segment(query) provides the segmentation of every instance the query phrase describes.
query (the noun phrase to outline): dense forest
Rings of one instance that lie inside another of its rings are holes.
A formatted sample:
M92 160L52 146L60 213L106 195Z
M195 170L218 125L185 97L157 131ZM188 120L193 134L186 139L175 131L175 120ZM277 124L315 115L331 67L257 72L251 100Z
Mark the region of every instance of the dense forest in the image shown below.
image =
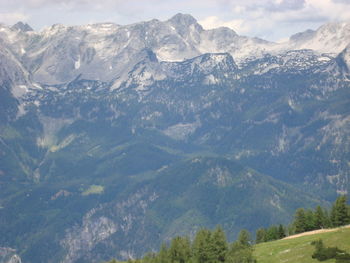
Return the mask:
M203 228L196 233L193 239L187 236L178 236L173 238L169 244L163 243L160 248L159 252L149 252L141 259L129 259L127 263L253 263L257 262L253 255L254 243L258 243L281 239L289 235L297 234L312 230L342 226L350 224L350 206L348 205L346 196L340 196L333 204L330 210L317 206L314 210L301 208L297 209L295 213L293 222L288 227L281 224L271 226L267 228L259 228L256 232L256 236L255 241L252 240L251 235L248 231L244 229L240 231L237 240L232 243L228 242L226 235L222 228L218 226L213 230ZM344 262L350 262L347 253L335 247L323 247L322 239L314 243L315 247L315 252L312 257L321 261L328 259L335 258L337 263ZM117 263L118 261L114 259L106 263Z

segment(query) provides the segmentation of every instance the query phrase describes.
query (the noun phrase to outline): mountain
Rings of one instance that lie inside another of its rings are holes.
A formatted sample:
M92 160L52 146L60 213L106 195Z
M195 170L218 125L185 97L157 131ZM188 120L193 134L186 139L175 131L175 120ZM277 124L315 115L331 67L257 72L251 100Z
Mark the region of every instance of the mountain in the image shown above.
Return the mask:
M340 70L340 74L341 73L349 79L350 75L350 44L337 56L336 61L337 65Z
M240 58L248 55L262 53L265 48L274 44L260 39L239 36L233 30L226 28L221 28L210 30L204 30L191 15L178 14L167 21L162 22L155 20L124 26L108 23L94 24L83 26L66 26L57 24L38 32L18 30L15 26L2 31L6 34L4 38L9 45L16 46L22 46L21 52L18 52L27 68L32 72L35 81L51 84L56 84L73 80L77 75L81 74L84 79L98 79L104 81L110 81L117 77L129 63L137 59L137 54L144 49L152 49L160 60L171 61L179 61L197 56L204 53L231 52L235 57Z
M328 53L337 54L341 52L349 43L350 31L350 22L333 22L320 26L316 31L310 30L300 33L291 36L287 45L289 49L311 49L316 51L320 53Z
M54 25L39 32L25 29L22 24L12 27L1 25L0 40L0 246L26 262L99 262L114 257L126 259L156 248L162 240L168 240L178 233L193 233L201 226L214 227L217 223L234 233L243 228L253 231L258 227L289 222L295 208L329 204L339 194L346 194L350 192L348 162L350 137L349 86L349 38L339 26L321 32L338 43L348 43L334 55L334 46L328 45L311 30L291 38L291 43L299 43L297 49L259 39L240 36L228 28L205 30L189 15L178 14L166 21L153 20L124 26L109 23L75 26ZM305 48L310 38L325 50Z
M33 31L33 28L29 27L31 26L26 23L24 23L20 21L18 22L10 28L13 29L26 32Z

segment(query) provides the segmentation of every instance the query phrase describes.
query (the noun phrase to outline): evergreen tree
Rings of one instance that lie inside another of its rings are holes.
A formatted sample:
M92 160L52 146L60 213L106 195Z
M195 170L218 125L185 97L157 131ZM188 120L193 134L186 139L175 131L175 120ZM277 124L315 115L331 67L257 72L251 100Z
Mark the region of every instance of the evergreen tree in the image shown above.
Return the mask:
M264 242L268 241L267 240L267 232L265 228L259 228L256 232L256 244Z
M342 226L350 223L350 216L348 212L349 208L348 208L346 196L341 196L339 197L338 197L332 207L331 214L331 221L332 225L336 227L338 226Z
M155 263L158 261L156 261L157 259L156 258L157 254L153 252L147 252L142 261L145 263ZM132 261L129 259L132 263L134 261Z
M308 209L308 210L305 211L305 231L309 231L317 229L315 225L315 219L313 211Z
M166 263L170 262L169 259L168 247L167 247L165 243L164 242L161 246L160 250L156 258L156 262L159 263Z
M241 246L237 243L234 243L234 244L230 250L229 250L226 261L224 262L229 263L256 263L256 261L254 257L253 256L253 251L252 247L240 247ZM239 245L237 246L236 246L237 244ZM237 249L239 247L241 248Z
M172 239L171 244L169 250L169 254L170 262L173 263L185 263L190 259L191 255L191 248L190 241L188 237L181 237L179 236Z
M253 256L253 248L250 244L249 239L249 232L245 230L242 233L242 229L240 237L237 241L232 243L226 257L226 263L255 263L256 261Z
M285 237L286 236L285 229L281 223L278 228L278 239L281 239Z
M203 263L207 262L210 258L210 250L209 248L211 240L211 232L206 229L202 229L197 232L197 233L193 242L193 244L192 248L194 261L197 263Z
M350 256L349 254L342 250L337 247L324 247L323 242L320 238L318 241L313 241L311 244L315 246L315 250L313 254L312 253L312 258L316 259L319 261L323 261L331 259L336 259L336 263L342 263L349 262Z
M237 242L244 247L250 247L252 243L252 242L249 231L245 229L244 229L239 232L239 233Z
M267 229L267 232L266 237L267 241L270 241L279 239L279 230L277 226L273 225L271 226Z
M318 229L325 228L327 223L326 220L326 216L324 210L318 205L314 213L314 224L316 229Z
M294 235L295 233L295 226L293 221L292 223L290 223L287 227L287 231L288 235Z
M303 208L299 208L298 210L297 208L294 219L295 233L301 233L306 231L306 219L305 210Z
M228 249L227 240L224 232L221 227L217 227L214 231L211 236L210 249L212 255L211 256L211 262L215 263L216 262L225 262L225 257Z

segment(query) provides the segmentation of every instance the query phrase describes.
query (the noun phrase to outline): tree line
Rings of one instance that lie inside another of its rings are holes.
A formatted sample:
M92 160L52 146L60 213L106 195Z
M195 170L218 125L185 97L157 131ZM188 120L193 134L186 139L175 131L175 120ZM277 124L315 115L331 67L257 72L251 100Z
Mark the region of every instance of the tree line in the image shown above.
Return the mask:
M256 263L256 259L253 256L253 244L255 244L281 239L287 236L313 230L342 226L350 224L350 207L347 203L346 196L339 196L333 204L330 211L318 205L315 209L308 209L300 208L296 210L293 221L288 227L281 224L277 225L273 225L267 228L259 228L256 232L256 237L255 242L252 241L250 233L246 230L241 230L236 241L229 243L227 240L226 235L222 228L219 226L212 230L204 228L199 230L196 234L193 240L186 236L178 236L173 238L169 244L162 243L159 252L149 252L143 258L134 260L128 259L127 263ZM118 263L115 259L106 263ZM320 250L322 253L327 250Z
M236 241L231 243L228 242L225 233L219 225L213 231L205 228L198 230L192 242L188 236L178 236L172 239L169 245L163 243L158 253L152 252L148 253L141 259L132 260L130 258L127 263L210 263L257 263L253 256L253 243L251 239L250 234L247 230L241 230ZM109 263L117 263L116 259L108 262Z
M281 239L289 235L297 234L309 231L321 229L326 228L338 227L350 224L350 207L347 203L347 199L346 196L339 196L333 204L330 210L318 206L314 209L307 209L301 208L297 209L295 213L293 222L289 226L277 225L279 226L274 225L267 228L259 228L256 232L256 243L266 242Z
M325 228L338 227L350 224L350 207L347 203L346 196L339 196L333 204L330 211L319 206L317 206L315 210L306 210L302 208L297 209L295 214L294 225L294 233L302 233L308 231L320 229Z

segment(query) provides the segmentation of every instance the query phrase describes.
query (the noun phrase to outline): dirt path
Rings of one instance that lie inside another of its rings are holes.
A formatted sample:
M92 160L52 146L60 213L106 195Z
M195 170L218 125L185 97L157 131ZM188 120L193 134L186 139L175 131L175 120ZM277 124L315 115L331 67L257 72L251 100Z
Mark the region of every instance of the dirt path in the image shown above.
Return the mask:
M299 237L304 236L316 234L321 233L329 232L333 232L338 230L342 228L350 228L350 225L346 225L346 226L336 228L328 229L322 229L311 231L306 232L294 235L289 236L282 239L290 239Z

